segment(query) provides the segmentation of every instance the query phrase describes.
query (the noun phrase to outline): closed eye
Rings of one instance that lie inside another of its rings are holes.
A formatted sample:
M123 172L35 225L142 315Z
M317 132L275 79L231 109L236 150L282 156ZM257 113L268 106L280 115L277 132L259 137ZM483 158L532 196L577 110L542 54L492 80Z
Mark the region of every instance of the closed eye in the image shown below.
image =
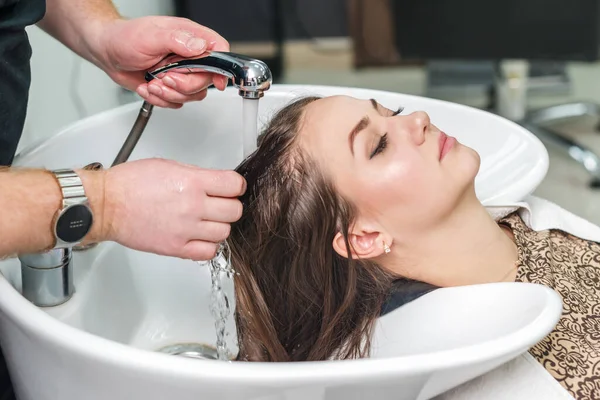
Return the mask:
M400 107L394 112L393 112L391 116L395 116L401 114L404 109L404 107Z
M376 147L370 155L369 159L371 159L377 155L383 152L387 146L387 133L383 134L385 135L382 135Z
M383 134L385 135L382 135L376 147L370 155L369 158L370 159L383 152L387 146L388 142L387 140L388 138L387 133ZM404 109L404 107L399 107L396 111L391 114L390 117L396 116L400 114Z

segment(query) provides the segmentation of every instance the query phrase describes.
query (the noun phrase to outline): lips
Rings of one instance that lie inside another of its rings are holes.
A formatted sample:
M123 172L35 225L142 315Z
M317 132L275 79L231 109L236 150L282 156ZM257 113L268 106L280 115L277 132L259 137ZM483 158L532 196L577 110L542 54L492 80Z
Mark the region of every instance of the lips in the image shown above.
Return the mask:
M440 132L439 141L439 160L441 161L445 156L453 147L456 142L456 139L452 137L447 135L443 132Z

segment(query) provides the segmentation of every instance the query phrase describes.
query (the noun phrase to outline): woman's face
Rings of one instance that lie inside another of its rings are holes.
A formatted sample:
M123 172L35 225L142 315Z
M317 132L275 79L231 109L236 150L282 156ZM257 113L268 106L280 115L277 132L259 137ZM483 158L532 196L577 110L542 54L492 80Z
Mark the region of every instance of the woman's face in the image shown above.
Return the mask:
M474 194L474 179L478 171L480 159L475 151L462 145L433 125L425 112L415 112L408 115L397 114L373 101L343 96L333 96L314 101L306 107L300 134L300 144L321 166L332 180L340 194L356 206L359 218L373 229L385 230L395 239L421 233L425 234L451 215L463 199Z

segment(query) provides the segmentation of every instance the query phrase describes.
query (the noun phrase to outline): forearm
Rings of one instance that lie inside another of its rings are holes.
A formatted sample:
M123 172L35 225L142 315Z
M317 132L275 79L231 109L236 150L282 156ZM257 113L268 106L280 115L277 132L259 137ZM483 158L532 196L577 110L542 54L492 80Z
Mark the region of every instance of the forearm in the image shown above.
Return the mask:
M0 259L18 254L38 252L52 248L55 242L52 226L55 215L62 205L62 196L58 183L50 172L42 170L32 170L2 169L0 173ZM81 171L77 171L81 178L94 216L94 222L91 230L87 236L85 241L99 241L104 240L103 216L104 210L104 171Z
M38 25L49 34L64 44L76 53L94 64L99 65L94 52L98 45L97 41L105 24L121 17L111 0L47 0L47 9L45 17Z

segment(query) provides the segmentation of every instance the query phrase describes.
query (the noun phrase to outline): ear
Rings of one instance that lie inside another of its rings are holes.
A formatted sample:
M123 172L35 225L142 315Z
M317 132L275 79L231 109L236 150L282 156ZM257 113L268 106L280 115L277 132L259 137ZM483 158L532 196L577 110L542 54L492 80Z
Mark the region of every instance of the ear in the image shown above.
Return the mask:
M391 238L386 239L387 235L377 231L371 232L357 230L349 234L349 240L351 255L352 259L365 259L378 257L384 253L384 242L391 246ZM333 248L341 257L349 258L343 234L338 231L333 240Z

